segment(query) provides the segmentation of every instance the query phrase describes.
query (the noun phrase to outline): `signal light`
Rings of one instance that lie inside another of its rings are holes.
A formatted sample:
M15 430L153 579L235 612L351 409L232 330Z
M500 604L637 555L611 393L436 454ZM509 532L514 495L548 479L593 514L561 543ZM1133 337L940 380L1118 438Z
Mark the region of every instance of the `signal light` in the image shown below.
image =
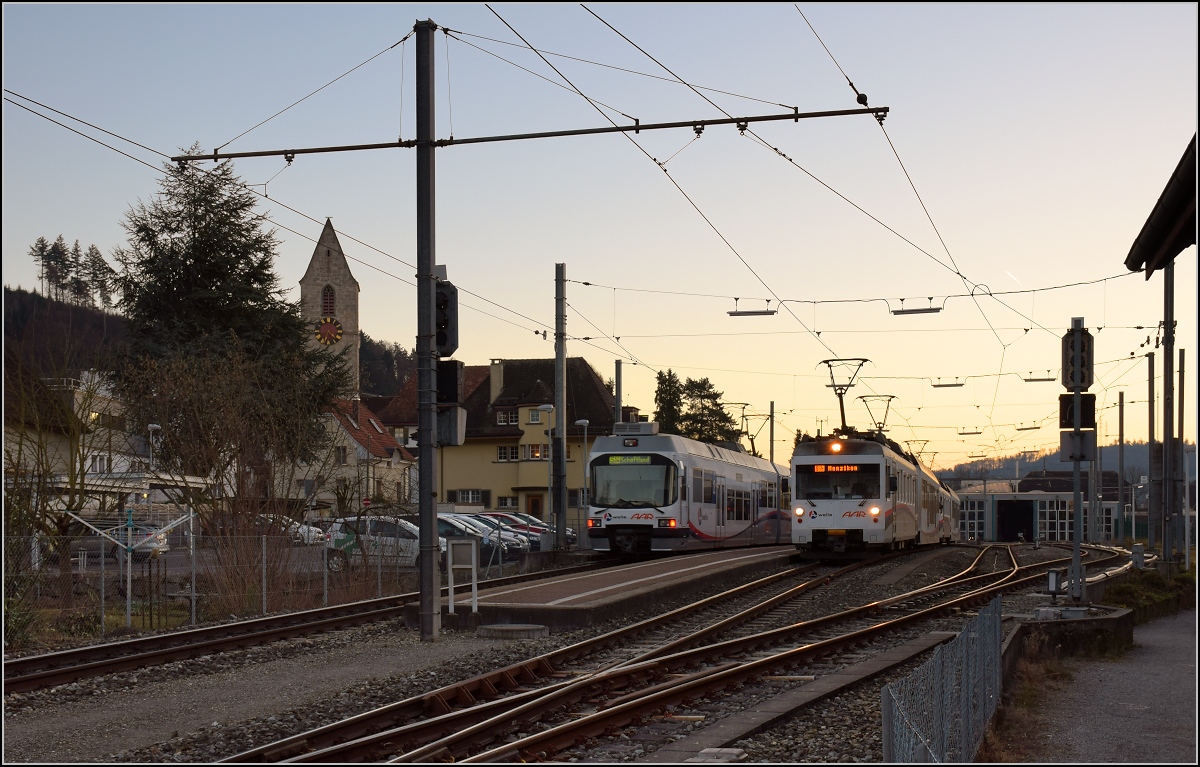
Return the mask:
M676 519L660 519L657 526L667 528L672 528L676 527L677 523Z
M435 287L435 345L438 355L442 357L451 357L458 347L457 288L447 280L438 280Z

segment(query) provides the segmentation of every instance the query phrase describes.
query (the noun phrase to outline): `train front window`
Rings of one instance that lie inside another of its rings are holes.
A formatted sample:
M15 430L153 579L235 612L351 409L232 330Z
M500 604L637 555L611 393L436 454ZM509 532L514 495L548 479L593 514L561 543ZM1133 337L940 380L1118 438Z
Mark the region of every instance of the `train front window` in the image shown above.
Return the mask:
M880 464L829 464L797 465L796 470L798 487L794 489L797 497L813 500L867 499L880 498L881 480Z
M622 454L600 456L592 461L592 494L591 505L608 508L639 508L664 507L676 503L678 488L676 467L670 459L659 455L640 455Z

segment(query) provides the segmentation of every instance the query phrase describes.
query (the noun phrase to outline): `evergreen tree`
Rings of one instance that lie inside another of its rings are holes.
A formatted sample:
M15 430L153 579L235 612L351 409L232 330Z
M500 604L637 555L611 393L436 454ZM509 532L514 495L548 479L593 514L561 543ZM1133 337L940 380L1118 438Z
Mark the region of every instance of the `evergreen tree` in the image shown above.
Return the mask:
M84 269L90 289L99 297L100 305L106 309L112 307L112 286L115 273L98 248L93 243L88 249L84 257ZM95 304L94 298L91 303Z
M269 471L269 462L302 460L311 455L321 435L321 415L335 397L346 392L349 376L345 360L308 342L312 329L301 316L299 304L286 301L273 268L277 245L274 231L263 229L263 217L254 210L257 199L236 176L227 161L205 171L186 163L166 166L157 197L130 209L123 225L129 236L128 246L113 251L120 268L114 280L128 324L131 350L118 372L118 382L134 412L134 423L154 422L163 425L164 458L184 455L196 445L211 443L214 431L202 428L206 418L246 424L250 428L221 431L228 436L180 469L202 475L236 464L258 472ZM190 387L178 380L158 382L143 372L154 367L197 378ZM225 386L215 377L237 375L237 386ZM219 389L227 394L217 399L208 396ZM199 153L198 143L188 153ZM239 392L232 401L227 392Z
M681 435L707 442L738 441L741 433L734 418L726 412L721 404L722 392L716 390L708 378L694 379L688 378L683 385L683 397L686 405L686 409L680 421Z
M31 247L29 254L33 260L38 265L39 271L39 280L41 284L41 293L46 296L46 280L45 273L49 257L50 243L43 237L39 237Z
M47 284L47 295L62 300L65 289L69 283L70 277L70 252L61 233L49 249L46 256L44 273Z
M655 395L655 419L659 424L660 433L671 434L680 434L683 414L683 385L678 376L669 368L665 373L660 371L656 376L657 383Z
M85 260L79 241L76 239L69 253L69 269L68 292L71 301L79 305L94 306L94 301L91 295L91 290L87 276Z

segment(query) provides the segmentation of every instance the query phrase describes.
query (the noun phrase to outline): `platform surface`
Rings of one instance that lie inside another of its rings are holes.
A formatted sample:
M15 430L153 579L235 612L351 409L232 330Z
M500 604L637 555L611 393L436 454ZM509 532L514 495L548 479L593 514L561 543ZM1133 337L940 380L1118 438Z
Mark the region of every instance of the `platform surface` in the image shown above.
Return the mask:
M553 577L514 586L478 589L479 614L470 618L471 601L470 592L455 594L455 615L448 615L449 598L442 598L443 625L463 628L471 621L486 623L529 623L547 625L553 630L586 626L652 608L657 604L696 593L711 586L732 581L748 574L787 565L798 556L792 545L742 548L663 556L650 560L607 568L585 573ZM418 605L406 605L406 618L411 625Z

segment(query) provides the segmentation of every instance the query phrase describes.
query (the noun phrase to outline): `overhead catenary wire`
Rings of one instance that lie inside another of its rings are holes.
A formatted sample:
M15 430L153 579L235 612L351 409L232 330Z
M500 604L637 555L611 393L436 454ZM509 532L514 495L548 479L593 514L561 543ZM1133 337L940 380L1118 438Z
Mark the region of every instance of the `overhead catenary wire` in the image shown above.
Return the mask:
M255 125L215 148L214 153L270 121L347 76L363 66L405 42L415 32L411 31L395 43L376 54L296 101Z

